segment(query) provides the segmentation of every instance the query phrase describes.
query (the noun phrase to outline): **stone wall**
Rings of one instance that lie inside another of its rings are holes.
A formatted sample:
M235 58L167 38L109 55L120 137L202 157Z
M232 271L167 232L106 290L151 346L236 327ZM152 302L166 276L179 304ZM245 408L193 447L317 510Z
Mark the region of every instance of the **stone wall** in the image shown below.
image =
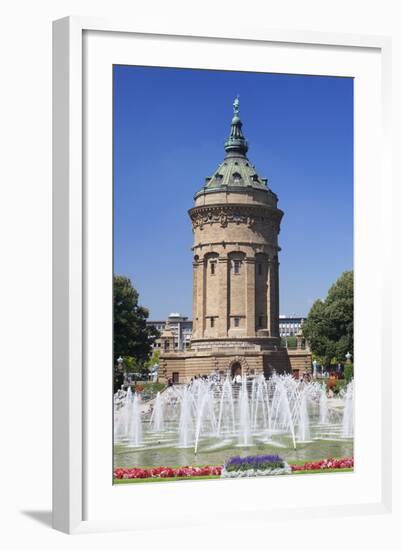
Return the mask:
M291 373L291 365L289 357L285 349L267 352L245 351L237 348L237 350L222 352L182 352L162 354L160 358L160 379L166 381L170 378L179 383L188 383L193 377L201 375L208 375L217 371L223 376L232 373L233 366L241 365L241 370L244 375L263 373L267 376L270 376L274 370L279 373Z
M311 372L312 357L311 353L309 349L292 349L294 350L288 349L288 355L290 362L292 371L298 371L301 376L305 371Z

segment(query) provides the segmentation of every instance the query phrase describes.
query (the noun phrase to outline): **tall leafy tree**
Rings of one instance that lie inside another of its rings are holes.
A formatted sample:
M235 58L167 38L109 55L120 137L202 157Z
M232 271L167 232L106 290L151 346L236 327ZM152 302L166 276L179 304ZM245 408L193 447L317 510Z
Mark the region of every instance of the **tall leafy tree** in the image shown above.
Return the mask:
M328 365L333 361L344 362L345 355L349 351L353 356L353 311L354 307L353 300L353 271L347 271L342 274L329 290L327 296L324 300L317 300L313 305L303 326L303 332L310 345L312 351L320 360L323 364Z
M158 335L158 331L153 327L147 327L146 322L149 315L149 311L138 304L139 295L128 277L116 275L114 278L114 286L113 290L114 300L114 364L119 356L124 357L131 357L135 359L138 364L143 364L148 358L151 352L151 344Z

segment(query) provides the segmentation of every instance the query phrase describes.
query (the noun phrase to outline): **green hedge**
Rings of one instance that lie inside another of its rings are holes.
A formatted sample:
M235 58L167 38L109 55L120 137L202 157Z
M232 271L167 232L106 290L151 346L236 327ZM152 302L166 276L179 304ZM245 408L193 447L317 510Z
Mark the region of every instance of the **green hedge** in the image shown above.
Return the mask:
M353 364L346 364L344 368L344 377L347 383L349 383L353 378L354 373L353 372Z

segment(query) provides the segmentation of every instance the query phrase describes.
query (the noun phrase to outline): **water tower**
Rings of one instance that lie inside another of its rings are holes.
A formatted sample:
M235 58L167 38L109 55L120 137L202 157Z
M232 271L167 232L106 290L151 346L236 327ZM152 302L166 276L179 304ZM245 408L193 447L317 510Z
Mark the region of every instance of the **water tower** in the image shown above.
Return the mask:
M175 366L171 362L174 357L167 358L166 371L171 375L173 369L180 369L179 379L187 380L198 374L208 374L213 371L235 374L250 374L262 372L267 376L274 370L282 372L291 370L287 350L281 347L279 332L279 253L278 236L283 213L278 207L278 197L270 188L266 179L261 177L247 156L248 144L243 134L239 110L239 99L235 98L233 105L233 114L229 136L224 145L225 151L224 159L211 176L206 178L204 184L194 197L195 205L189 211L194 235L193 254L193 330L190 350L181 358L177 355Z

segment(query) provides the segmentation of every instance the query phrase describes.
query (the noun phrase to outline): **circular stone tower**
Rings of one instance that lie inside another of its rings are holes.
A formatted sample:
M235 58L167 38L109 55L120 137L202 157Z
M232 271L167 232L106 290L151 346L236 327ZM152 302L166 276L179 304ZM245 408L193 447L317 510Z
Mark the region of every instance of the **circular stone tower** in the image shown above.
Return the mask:
M242 131L242 123L239 117L239 101L237 97L233 104L234 111L230 134L225 144L226 157L211 177L206 178L204 186L195 195L195 205L189 212L194 232L193 259L193 327L191 351L197 355L215 357L209 365L219 369L236 371L241 370L270 373L272 369L281 371L290 369L286 350L280 347L279 326L279 289L278 236L283 212L277 207L278 197L268 186L267 179L261 178L247 157L248 145Z

